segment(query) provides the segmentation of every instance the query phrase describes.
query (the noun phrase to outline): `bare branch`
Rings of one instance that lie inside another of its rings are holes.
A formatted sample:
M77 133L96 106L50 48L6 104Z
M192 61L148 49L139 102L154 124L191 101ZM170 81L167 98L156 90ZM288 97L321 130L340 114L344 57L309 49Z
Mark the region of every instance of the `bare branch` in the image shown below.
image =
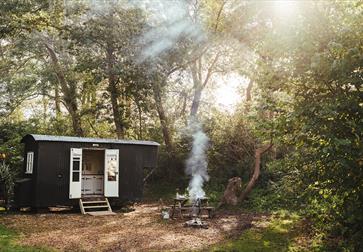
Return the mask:
M220 56L220 52L218 52L215 57L208 69L207 72L206 78L205 79L202 85L203 87L204 88L207 84L213 72L213 69L218 60L218 59Z

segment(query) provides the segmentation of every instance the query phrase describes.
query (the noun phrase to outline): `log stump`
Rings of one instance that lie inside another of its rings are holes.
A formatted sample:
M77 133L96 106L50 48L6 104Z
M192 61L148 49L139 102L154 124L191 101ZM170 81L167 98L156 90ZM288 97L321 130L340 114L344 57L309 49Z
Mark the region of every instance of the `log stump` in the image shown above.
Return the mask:
M241 192L242 188L242 183L241 178L237 177L232 177L234 178L229 179L228 184L225 190L222 198L220 202L219 207L223 205L232 205L234 206L238 204L238 198Z

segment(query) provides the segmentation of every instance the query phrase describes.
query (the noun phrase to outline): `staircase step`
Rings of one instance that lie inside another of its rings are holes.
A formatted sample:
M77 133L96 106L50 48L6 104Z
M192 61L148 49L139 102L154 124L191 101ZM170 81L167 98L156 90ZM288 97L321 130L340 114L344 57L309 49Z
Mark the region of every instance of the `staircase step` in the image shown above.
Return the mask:
M83 204L91 204L102 203L107 204L107 201L83 201Z
M93 206L84 206L82 207L86 209L91 208L108 208L108 205L95 205Z
M110 215L115 215L117 214L111 211L97 211L95 212L88 212L86 213L93 216L97 216Z
M88 214L96 216L97 215L110 215L114 214L112 211L112 210L107 198L102 198L98 199L79 199L79 204L82 214ZM106 209L107 207L107 211Z

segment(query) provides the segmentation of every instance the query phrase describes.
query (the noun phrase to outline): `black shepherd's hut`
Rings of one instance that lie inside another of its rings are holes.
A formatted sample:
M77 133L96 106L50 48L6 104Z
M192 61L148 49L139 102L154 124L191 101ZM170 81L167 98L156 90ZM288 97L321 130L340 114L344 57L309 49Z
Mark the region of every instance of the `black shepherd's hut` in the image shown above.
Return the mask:
M62 205L67 206L77 205L80 198L107 197L113 206L125 201L136 201L141 199L143 194L143 170L147 167L155 167L157 162L158 143L150 141L123 140L58 136L28 134L20 141L25 144L24 153L24 170L23 177L17 181L15 189L15 206L39 208Z

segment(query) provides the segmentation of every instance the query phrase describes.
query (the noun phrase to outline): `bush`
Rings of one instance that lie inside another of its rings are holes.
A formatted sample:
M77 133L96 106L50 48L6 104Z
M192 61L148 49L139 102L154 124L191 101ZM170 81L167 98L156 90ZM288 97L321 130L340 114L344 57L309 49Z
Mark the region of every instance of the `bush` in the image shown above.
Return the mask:
M11 199L13 195L14 184L15 180L15 174L13 170L12 169L11 170L9 165L5 164L5 162L0 162L0 181L4 183L6 188L5 195L7 199Z

